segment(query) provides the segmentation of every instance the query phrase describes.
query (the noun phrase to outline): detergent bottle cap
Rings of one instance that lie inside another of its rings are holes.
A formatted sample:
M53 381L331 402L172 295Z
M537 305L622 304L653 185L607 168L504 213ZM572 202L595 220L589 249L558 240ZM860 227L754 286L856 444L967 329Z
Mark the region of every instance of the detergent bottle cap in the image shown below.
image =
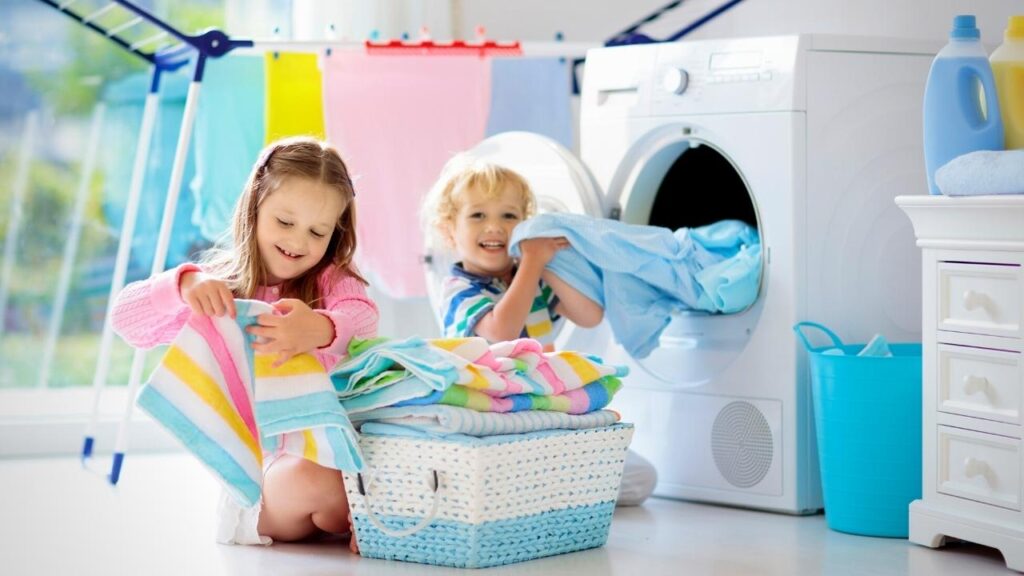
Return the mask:
M950 33L950 39L980 39L980 32L976 25L976 20L974 15L956 15L953 20L953 27Z
M1009 17L1008 24L1005 33L1005 40L1024 40L1024 15L1014 15Z

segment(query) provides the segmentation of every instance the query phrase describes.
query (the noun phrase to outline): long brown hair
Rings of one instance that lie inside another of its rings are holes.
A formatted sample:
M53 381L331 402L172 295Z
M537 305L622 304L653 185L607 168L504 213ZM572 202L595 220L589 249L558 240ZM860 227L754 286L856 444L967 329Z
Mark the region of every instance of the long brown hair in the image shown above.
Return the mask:
M345 271L365 284L366 280L356 271L352 263L356 247L355 191L347 167L337 151L327 143L309 137L296 137L276 141L266 147L255 164L235 208L230 238L226 235L218 245L205 253L202 259L205 269L211 274L225 281L237 298L253 298L258 287L265 285L269 276L260 256L256 236L257 214L261 204L288 177L298 177L321 183L341 194L344 207L332 233L326 252L321 260L303 275L286 281L282 286L282 296L297 298L312 306L322 298L318 279L325 268L332 267L335 274Z

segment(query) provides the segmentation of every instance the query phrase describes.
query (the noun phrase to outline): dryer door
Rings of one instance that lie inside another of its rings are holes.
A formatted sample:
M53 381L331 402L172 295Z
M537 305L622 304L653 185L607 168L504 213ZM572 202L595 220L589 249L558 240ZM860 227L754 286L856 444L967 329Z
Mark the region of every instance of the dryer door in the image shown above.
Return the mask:
M764 236L760 209L755 199L748 170L730 150L731 141L712 130L696 124L669 122L653 129L636 142L619 167L609 186L607 203L626 223L659 226L674 230L701 226L724 220L740 220L756 229L763 246ZM618 345L611 346L604 355L608 361L633 363L653 377L643 381L654 387L685 388L701 386L725 371L744 351L762 314L767 260L762 250L758 298L745 309L731 314L685 311L675 313L659 339L659 346L646 358L632 358Z
M515 171L526 179L535 194L538 212L565 212L591 215L597 217L604 215L602 196L594 178L574 154L556 141L535 133L514 131L497 134L482 141L468 152L474 156ZM440 318L437 313L441 302L441 283L454 261L453 254L436 238L429 238L427 243L426 274L428 293L439 324Z

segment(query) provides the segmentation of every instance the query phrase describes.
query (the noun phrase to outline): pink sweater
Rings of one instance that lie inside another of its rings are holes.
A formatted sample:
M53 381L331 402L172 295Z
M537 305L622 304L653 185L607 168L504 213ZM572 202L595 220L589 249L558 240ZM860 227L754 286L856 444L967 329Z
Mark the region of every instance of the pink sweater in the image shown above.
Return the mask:
M147 279L127 285L118 295L113 308L111 321L114 329L127 343L138 348L148 348L172 342L189 317L190 310L181 297L179 290L180 277L184 272L201 270L194 264L184 264ZM331 320L334 326L334 339L330 344L313 352L324 367L330 369L345 355L352 337L367 338L376 336L379 315L375 303L367 296L364 285L355 277L347 275L334 282L329 281L329 270L320 276L320 287L325 308L316 310ZM265 286L257 291L256 298L266 302L273 302L280 299L278 286Z

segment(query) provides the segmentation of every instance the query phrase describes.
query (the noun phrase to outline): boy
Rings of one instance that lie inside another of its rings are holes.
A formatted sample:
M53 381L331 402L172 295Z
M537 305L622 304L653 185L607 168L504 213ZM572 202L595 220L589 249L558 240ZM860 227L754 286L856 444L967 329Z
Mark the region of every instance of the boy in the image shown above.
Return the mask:
M448 162L430 193L426 206L430 228L439 233L449 247L455 250L459 259L444 282L440 311L445 337L480 336L491 342L527 337L540 341L551 352L558 325L566 318L582 327L595 327L603 318L603 308L545 268L558 251L570 246L566 238L532 238L520 242L521 256L518 263L508 255L508 246L514 227L535 212L535 199L527 182L517 173L509 169L473 159L466 155L458 155ZM617 505L639 505L652 493L657 477L652 465L634 452L628 451Z
M460 258L444 281L441 313L444 335L450 337L478 335L492 342L527 337L540 340L550 352L558 326L564 317L582 327L595 327L604 317L600 306L544 268L557 251L569 246L565 238L534 238L521 242L522 255L518 263L509 256L507 248L514 227L534 212L535 201L529 186L521 176L509 169L456 155L446 166L439 181L431 191L432 226Z

